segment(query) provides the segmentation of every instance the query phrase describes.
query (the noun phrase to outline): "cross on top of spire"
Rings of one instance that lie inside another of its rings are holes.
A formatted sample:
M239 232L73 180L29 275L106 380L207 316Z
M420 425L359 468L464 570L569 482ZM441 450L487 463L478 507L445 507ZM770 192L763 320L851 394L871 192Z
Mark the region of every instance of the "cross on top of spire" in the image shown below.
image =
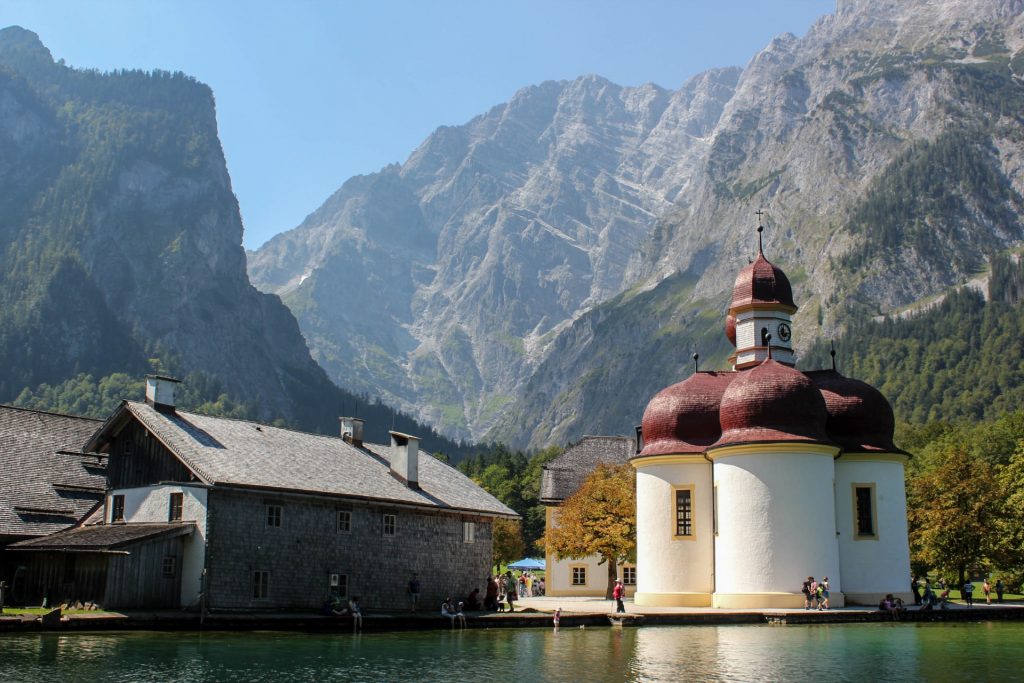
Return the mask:
M759 254L763 253L762 240L763 225L762 224L762 217L765 213L759 208L755 213L758 217L758 225L757 229L758 237L758 250Z

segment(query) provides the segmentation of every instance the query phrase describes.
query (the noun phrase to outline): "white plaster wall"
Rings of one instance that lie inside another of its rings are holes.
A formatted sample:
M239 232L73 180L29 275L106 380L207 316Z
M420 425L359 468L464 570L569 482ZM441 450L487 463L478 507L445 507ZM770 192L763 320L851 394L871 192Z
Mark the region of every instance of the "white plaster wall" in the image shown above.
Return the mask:
M607 579L607 564L600 564L600 557L596 554L580 560L560 560L551 552L547 552L545 558L545 587L547 595L558 596L602 596L606 595ZM572 585L572 567L581 565L587 567L587 580L585 585ZM557 507L548 507L546 511L546 526L550 528L557 524ZM627 596L632 596L636 590L636 586L631 584L625 586ZM623 577L622 565L617 565L617 575L619 579Z
M641 466L637 473L637 591L643 593L710 593L713 588L713 519L712 470L710 462ZM674 487L693 485L693 518L694 540L675 539L675 516Z
M720 594L775 593L799 593L802 582L808 576L829 576L831 591L842 591L836 532L833 486L834 465L830 452L821 454L810 452L777 452L734 455L715 458L714 475L718 497L718 536L715 556L716 583L715 592Z
M844 591L853 594L881 596L887 593L907 593L910 589L910 566L904 466L903 462L846 460L841 457L836 461L836 515L839 533L839 545ZM875 485L877 539L856 540L852 483Z
M116 494L125 496L124 520L129 523L153 522L168 523L170 493L183 492L182 521L194 521L197 530L185 538L180 570L181 574L181 606L188 606L197 602L201 594L202 574L205 563L207 500L207 488L178 485L158 485L154 486L112 490L108 492L107 509L108 520L112 510L111 497Z
M553 555L546 558L545 584L546 594L554 596L605 596L608 580L608 570L606 564L599 564L601 558L596 554L580 560L560 560ZM585 565L587 569L587 585L572 585L572 567ZM633 585L625 585L627 597L632 596L637 588ZM622 565L617 565L617 577L623 578Z

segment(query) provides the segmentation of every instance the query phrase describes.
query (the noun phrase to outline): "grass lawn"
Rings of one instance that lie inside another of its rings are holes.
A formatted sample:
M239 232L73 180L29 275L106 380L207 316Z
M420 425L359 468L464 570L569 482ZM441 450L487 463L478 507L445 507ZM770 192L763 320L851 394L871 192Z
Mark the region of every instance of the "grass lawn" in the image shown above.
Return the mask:
M2 610L2 616L37 615L41 615L49 613L54 608L30 607L4 607ZM76 614L89 612L92 613L102 613L104 610L84 610L70 609L68 610L63 610L61 614Z
M1007 593L1004 592L1003 596L1004 604L1021 602L1024 598L1023 594ZM974 604L986 604L985 596L980 587L976 587L973 593L973 600ZM951 590L949 597L952 600L963 601L961 591L957 590ZM991 593L992 604L997 604L997 597L994 591ZM942 591L936 591L937 594Z

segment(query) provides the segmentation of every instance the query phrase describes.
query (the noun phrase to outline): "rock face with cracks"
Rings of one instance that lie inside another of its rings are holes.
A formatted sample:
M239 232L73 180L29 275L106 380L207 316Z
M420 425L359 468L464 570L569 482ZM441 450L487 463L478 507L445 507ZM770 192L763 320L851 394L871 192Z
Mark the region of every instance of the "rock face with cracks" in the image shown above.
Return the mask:
M256 290L247 279L241 220L217 133L213 94L208 87L181 73L126 71L105 73L74 69L56 62L36 34L16 26L0 30L0 367L0 401L11 402L23 388L60 383L81 373L97 378L121 371L137 377L169 362L184 373L199 373L263 420L284 419L298 427L335 433L341 411L382 412L381 408L338 389L312 359L295 318L276 296ZM371 426L374 439L385 439L391 412ZM432 436L407 422L405 429Z
M411 410L452 434L534 446L574 439L585 433L629 433L646 401L662 386L691 372L695 347L706 364L723 363L727 343L721 332L732 278L756 251L754 210L766 210L765 253L789 273L800 308L794 327L797 349L839 328L848 312L884 313L943 291L984 268L989 254L1020 243L1024 185L1024 8L1019 0L845 0L801 37L778 36L743 68L700 73L674 92L650 85L624 89L595 76L531 87L465 125L438 129L403 163L349 181L298 227L271 240L249 258L249 275L259 288L280 294L295 313L314 355L331 376Z

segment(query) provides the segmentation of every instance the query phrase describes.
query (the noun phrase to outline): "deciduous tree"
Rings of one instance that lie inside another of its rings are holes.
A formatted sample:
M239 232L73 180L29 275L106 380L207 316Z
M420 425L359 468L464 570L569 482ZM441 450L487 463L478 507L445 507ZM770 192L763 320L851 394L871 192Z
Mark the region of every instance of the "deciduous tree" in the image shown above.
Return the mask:
M908 500L912 557L915 565L923 565L958 574L958 585L962 585L970 568L991 563L1000 555L998 526L1003 506L1000 488L991 465L985 461L971 456L966 447L962 445L932 454L935 459L933 468L910 481Z
M559 558L580 559L597 554L608 567L607 599L611 599L618 563L636 561L636 513L635 474L633 468L627 464L617 465L603 465L598 466L585 480L577 492L565 500L558 510L554 527L547 530L543 540L547 548Z
M521 523L517 520L500 518L494 520L493 529L493 562L497 571L501 564L506 564L522 558L524 551L524 544L521 529Z

